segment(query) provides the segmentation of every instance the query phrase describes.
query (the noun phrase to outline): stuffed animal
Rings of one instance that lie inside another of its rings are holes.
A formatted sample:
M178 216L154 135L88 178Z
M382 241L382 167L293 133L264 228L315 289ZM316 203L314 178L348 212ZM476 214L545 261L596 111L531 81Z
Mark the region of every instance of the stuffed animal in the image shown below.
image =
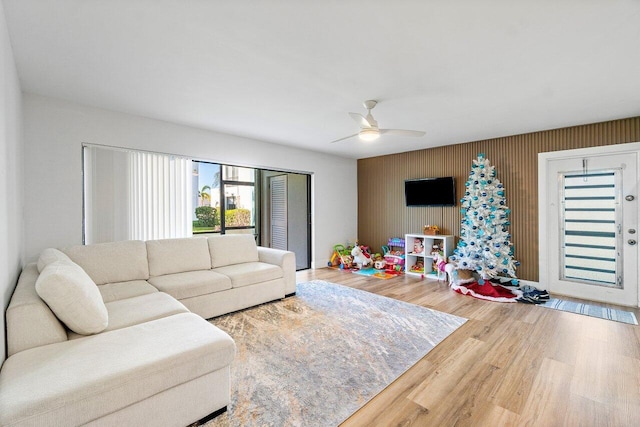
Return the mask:
M432 247L430 254L433 256L442 255L443 253L442 249L439 244L434 244Z
M351 253L353 260L357 267L361 269L372 264L372 261L370 255L362 250L361 246L356 246L352 249Z
M414 242L414 246L413 253L420 254L422 254L424 251L424 244L423 239L419 238L415 238Z

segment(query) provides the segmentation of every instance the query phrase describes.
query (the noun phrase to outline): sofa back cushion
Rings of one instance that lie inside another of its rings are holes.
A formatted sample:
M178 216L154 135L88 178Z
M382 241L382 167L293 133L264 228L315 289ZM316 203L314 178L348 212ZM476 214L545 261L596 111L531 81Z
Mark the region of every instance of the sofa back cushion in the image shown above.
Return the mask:
M100 285L108 283L122 282L136 280L145 280L149 278L149 272L146 248L144 241L119 241L115 242L74 246L63 250L69 257L83 269L96 284Z
M47 265L53 262L58 261L67 261L72 262L70 258L65 254L59 250L54 248L48 248L43 250L37 262L37 269L40 274Z
M223 267L229 265L238 264L248 262L256 262L259 260L257 247L254 236L250 234L235 234L231 235L210 236L208 239L209 249L211 256L211 263L213 268Z
M60 320L70 329L76 333L86 335L98 333L104 330L108 324L108 313L97 286L82 268L76 264L65 261L56 261L46 266L36 281L35 287L38 294L47 304Z
M151 277L190 271L207 270L211 269L211 260L206 237L194 237L192 238L181 238L146 241L147 248L149 271Z

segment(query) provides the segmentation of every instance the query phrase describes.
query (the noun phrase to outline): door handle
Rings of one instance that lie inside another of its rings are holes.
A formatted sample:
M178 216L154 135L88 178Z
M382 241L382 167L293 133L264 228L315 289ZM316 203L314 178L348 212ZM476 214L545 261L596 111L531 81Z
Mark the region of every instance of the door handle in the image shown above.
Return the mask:
M632 239L629 239L628 242L628 244L634 246L632 245L636 245L637 241L636 243L636 240Z
M635 234L636 232L636 230L634 229L628 229L628 233L631 234Z

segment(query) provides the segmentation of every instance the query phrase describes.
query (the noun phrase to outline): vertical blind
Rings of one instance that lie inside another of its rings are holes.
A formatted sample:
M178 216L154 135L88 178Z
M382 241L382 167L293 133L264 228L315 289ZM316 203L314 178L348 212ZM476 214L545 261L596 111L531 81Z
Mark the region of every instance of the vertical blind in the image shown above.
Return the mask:
M103 146L85 145L83 149L84 201L84 243L89 244L131 239L142 240L181 237L188 237L192 235L192 180L191 159L163 154L142 152Z
M88 244L125 240L129 239L129 192L130 186L128 182L128 152L121 150L96 146L84 146L83 151L84 156L83 169L84 182L83 191L83 226L83 243Z
M191 193L192 182L191 171L191 160L168 155L142 152L129 152L129 172L130 200L129 225L130 239L145 240L184 237L192 236Z

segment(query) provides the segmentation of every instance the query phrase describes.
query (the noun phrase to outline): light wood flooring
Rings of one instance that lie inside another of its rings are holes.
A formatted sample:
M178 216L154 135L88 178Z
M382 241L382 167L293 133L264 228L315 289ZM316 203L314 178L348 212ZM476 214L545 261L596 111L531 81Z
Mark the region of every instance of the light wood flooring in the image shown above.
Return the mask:
M498 303L479 300L453 292L446 283L403 276L387 280L382 280L333 269L324 268L297 272L298 282L320 279L360 289L464 317L469 320L399 378L342 424L346 427L359 426L640 426L640 327L518 303ZM624 308L639 317L639 310Z

